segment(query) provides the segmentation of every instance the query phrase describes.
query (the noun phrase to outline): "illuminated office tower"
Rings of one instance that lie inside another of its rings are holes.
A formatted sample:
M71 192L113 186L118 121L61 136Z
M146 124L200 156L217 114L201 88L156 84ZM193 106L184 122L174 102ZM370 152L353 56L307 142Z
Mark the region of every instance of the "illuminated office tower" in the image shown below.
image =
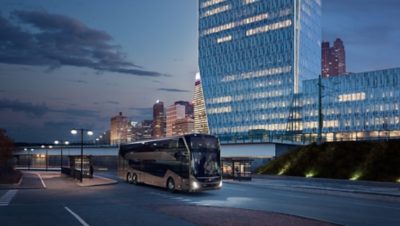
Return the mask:
M122 115L121 111L118 115L111 118L110 140L111 145L116 145L123 144L128 142L129 127L130 127L129 123L129 119L125 116Z
M177 101L172 105L168 107L167 106L166 123L166 135L167 137L174 136L180 134L185 134L189 133L193 131L193 119L192 121L193 115L193 106L190 102L186 101ZM176 124L179 119L180 121L180 125L179 129L178 129ZM188 120L182 120L186 118L188 118Z
M162 101L157 100L155 104L153 106L153 127L152 134L153 138L158 138L165 137L166 131L166 119L164 109L164 105Z
M345 48L342 40L338 38L339 39L336 39L332 47L330 47L330 43L326 41L322 42L322 69L321 73L323 77L329 77L334 76L345 75L346 73L345 52Z
M208 134L208 125L206 112L205 107L204 97L202 87L200 75L198 72L196 75L195 86L193 104L194 102L194 129L196 133L201 133Z
M321 0L199 0L199 65L210 133L218 136L223 140L232 140L238 137L247 137L255 131L263 131L269 134L283 134L295 129L301 131L302 127L300 115L292 115L296 102L295 98L302 89L301 85L303 80L317 78L321 70ZM289 126L294 118L299 119L294 126Z

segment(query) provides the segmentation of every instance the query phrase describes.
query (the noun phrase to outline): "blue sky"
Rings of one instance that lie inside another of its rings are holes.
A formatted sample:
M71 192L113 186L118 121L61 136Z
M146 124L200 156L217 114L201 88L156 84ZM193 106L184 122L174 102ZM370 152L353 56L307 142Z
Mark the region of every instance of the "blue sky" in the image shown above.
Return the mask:
M0 32L15 40L15 46L7 47L18 55L25 54L27 58L17 60L11 57L0 57L0 128L5 128L10 136L17 141L40 142L69 137L69 129L73 127L91 128L98 134L109 128L109 118L121 111L132 120L138 121L151 118L151 106L159 98L168 106L177 100L191 100L194 86L194 77L197 70L197 0L136 0L116 1L98 0L94 1L74 0L65 1L43 0L0 0ZM400 66L398 55L400 43L400 30L397 24L400 18L396 10L400 5L397 0L323 0L323 39L333 42L336 37L342 38L345 44L347 56L347 67L349 71L358 72ZM38 44L27 41L33 34L42 39ZM60 47L51 46L49 40L60 40ZM88 60L88 55L93 56L95 61ZM24 51L31 47L35 50ZM53 61L56 56L58 63ZM58 25L64 29L57 29Z

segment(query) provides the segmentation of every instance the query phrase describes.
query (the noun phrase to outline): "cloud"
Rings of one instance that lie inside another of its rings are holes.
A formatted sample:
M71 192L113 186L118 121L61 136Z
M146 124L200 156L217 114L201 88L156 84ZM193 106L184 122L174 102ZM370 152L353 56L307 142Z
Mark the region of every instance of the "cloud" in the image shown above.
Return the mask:
M26 114L34 116L41 117L48 113L60 113L65 114L70 116L83 117L98 117L98 113L94 111L90 110L78 109L55 109L51 108L44 104L35 104L27 102L22 102L18 100L13 100L3 99L1 100L0 101L0 111L5 110L10 110L14 112L19 112L26 113Z
M1 100L0 101L0 110L11 110L15 112L22 112L35 116L42 116L47 112L50 110L47 106L43 104L35 105L31 103L22 102L17 100L13 100L3 99Z
M5 90L0 90L0 93L5 93Z
M89 81L79 80L66 80L69 82L83 84L87 84L88 82Z
M153 108L151 107L147 108L137 107L132 107L128 109L134 111L131 118L132 118L137 121L148 119L152 119L153 117Z
M105 103L114 105L118 105L121 104L117 101L107 101Z
M177 89L171 88L160 88L157 90L161 91L172 92L191 92L188 90Z
M73 18L62 15L49 13L45 11L24 11L19 10L12 12L9 20L0 15L0 63L36 66L45 66L52 70L65 66L70 66L90 68L100 72L113 72L141 76L153 77L168 76L167 74L146 70L139 66L127 61L126 57L119 46L111 44L113 38L106 32L88 27L80 21Z

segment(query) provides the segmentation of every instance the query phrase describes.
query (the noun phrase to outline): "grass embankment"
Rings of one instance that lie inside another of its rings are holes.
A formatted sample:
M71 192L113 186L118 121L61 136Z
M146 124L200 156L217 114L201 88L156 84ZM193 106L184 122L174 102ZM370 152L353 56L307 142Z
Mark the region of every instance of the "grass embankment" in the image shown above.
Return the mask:
M321 145L312 144L298 149L276 158L272 161L264 166L258 169L258 173L264 174L281 175L309 177L331 178L338 179L365 180L381 181L396 182L400 182L400 140L390 140L392 141L368 142L341 142L325 143Z
M18 183L22 175L23 174L19 171L15 170L10 167L11 168L4 168L0 167L0 184L14 184Z

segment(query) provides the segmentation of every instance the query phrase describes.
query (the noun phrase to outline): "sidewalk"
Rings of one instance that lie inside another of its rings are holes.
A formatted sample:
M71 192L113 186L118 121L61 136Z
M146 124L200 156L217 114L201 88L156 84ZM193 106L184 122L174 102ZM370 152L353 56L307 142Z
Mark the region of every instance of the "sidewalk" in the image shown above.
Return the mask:
M341 192L355 194L374 195L392 197L400 200L400 184L395 183L379 182L361 181L339 180L335 179L313 178L294 177L282 176L258 175L253 175L252 181L239 181L225 180L226 183L247 184L261 187L282 189L291 190L316 191L325 192Z
M117 184L118 183L117 181L112 179L99 176L95 175L94 174L93 178L83 178L83 182L78 181L76 184L82 187L98 186L109 185Z

